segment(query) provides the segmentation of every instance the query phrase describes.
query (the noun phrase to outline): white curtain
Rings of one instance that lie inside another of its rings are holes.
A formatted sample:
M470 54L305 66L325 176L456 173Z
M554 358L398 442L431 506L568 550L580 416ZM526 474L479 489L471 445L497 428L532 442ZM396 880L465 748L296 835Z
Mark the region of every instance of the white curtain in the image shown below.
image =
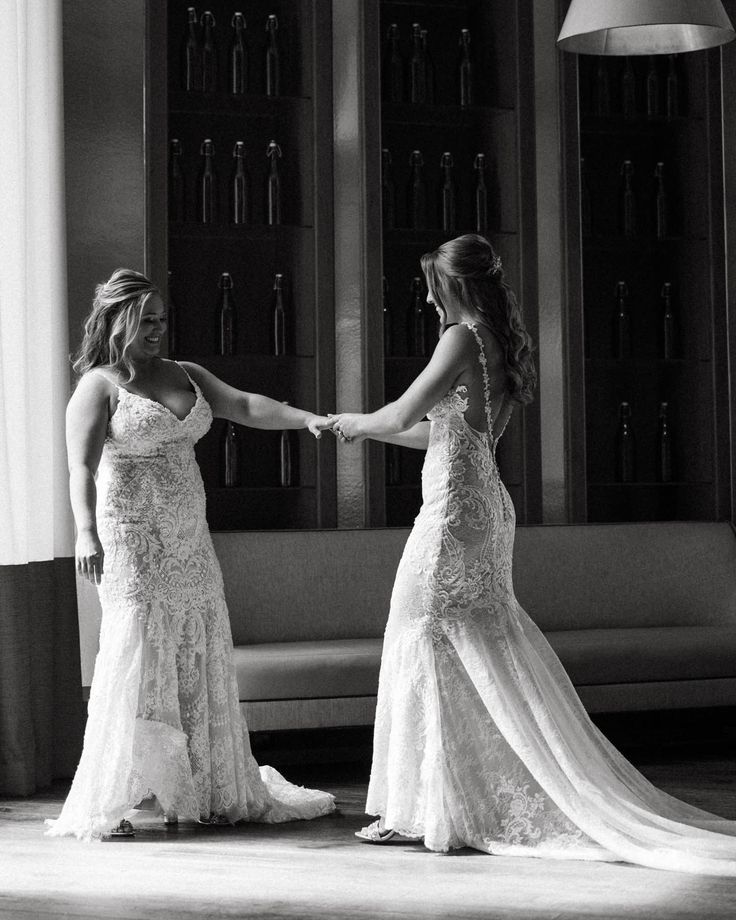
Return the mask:
M69 392L64 193L62 46L61 0L0 0L0 259L0 565L13 565L73 555L73 533L68 499L64 435L64 411Z

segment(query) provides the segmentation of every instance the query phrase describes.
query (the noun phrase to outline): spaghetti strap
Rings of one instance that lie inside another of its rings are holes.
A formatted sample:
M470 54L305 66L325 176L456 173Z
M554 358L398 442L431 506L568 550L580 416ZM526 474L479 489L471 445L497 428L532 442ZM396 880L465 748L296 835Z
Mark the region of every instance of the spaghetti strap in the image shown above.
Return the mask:
M494 437L493 428L493 416L490 397L490 386L487 365L487 361L484 344L475 324L471 323L463 323L473 334L479 347L479 352L478 359L481 366L483 379L484 405L486 417L489 439L492 451L495 453L497 441Z

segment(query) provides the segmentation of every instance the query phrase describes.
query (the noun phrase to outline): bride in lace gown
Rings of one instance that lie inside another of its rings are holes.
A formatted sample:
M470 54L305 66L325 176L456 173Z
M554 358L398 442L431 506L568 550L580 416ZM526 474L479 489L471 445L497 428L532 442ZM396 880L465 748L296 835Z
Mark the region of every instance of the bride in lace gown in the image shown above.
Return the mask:
M422 259L430 296L441 318L444 332L426 369L397 401L369 415L332 415L333 430L342 441L370 438L427 450L422 476L423 504L410 535L396 576L382 657L367 812L381 818L357 835L378 844L397 834L422 839L429 850L442 851L468 846L491 854L630 862L657 868L717 875L736 875L736 823L707 813L655 789L607 740L591 722L556 654L516 600L512 583L512 554L516 514L499 475L495 450L515 404L530 401L535 381L528 334L496 253L483 237L469 235L450 241Z
M193 446L208 431L214 415L259 428L307 428L318 437L325 419L263 397L234 390L197 365L183 365L157 357L166 322L163 304L157 290L142 274L120 269L98 291L75 369L82 375L67 412L70 489L77 530L76 560L79 573L98 585L103 615L82 757L61 814L46 833L90 839L108 830L145 799L173 821L177 817L216 824L243 820L273 822L316 817L334 810L333 795L291 785L272 767L259 768L251 753L247 728L241 714L222 579L205 518L205 494Z

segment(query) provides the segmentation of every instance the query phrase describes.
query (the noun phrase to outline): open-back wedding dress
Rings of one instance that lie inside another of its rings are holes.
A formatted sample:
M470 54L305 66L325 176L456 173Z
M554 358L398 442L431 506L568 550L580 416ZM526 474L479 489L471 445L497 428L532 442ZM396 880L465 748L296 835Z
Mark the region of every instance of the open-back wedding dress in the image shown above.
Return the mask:
M239 706L239 695L232 658L232 639L221 574L205 519L205 493L193 446L211 427L212 412L197 383L190 378L196 401L182 420L164 405L118 386L118 405L110 421L97 478L97 524L105 553L104 574L99 590L103 613L99 648L90 695L83 754L61 814L46 833L90 839L108 830L144 798L155 796L162 810L195 820L279 822L322 815L334 810L333 795L292 785L270 767L259 768L251 753L248 734Z
M431 433L423 471L423 502L398 569L385 637L379 688L373 762L366 812L383 817L385 827L411 837L423 837L427 848L441 852L466 845L493 854L631 862L651 867L715 875L736 875L736 821L721 819L678 800L652 786L607 740L591 722L557 656L515 598L511 577L515 518L513 504L499 476L495 454L501 430L494 436L491 392L483 341L475 326L467 324L479 348L478 399L484 399L487 431L475 430L465 419L470 397L466 387L456 387L430 411Z

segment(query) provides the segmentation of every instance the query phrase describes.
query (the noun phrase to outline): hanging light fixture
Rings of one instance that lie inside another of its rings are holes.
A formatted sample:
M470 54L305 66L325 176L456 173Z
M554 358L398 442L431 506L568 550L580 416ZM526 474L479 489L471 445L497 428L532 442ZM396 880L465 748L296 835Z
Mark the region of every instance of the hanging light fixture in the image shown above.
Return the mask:
M734 39L736 34L720 0L572 0L556 43L563 50L578 53L598 55L637 55L670 54L704 49L724 44Z

